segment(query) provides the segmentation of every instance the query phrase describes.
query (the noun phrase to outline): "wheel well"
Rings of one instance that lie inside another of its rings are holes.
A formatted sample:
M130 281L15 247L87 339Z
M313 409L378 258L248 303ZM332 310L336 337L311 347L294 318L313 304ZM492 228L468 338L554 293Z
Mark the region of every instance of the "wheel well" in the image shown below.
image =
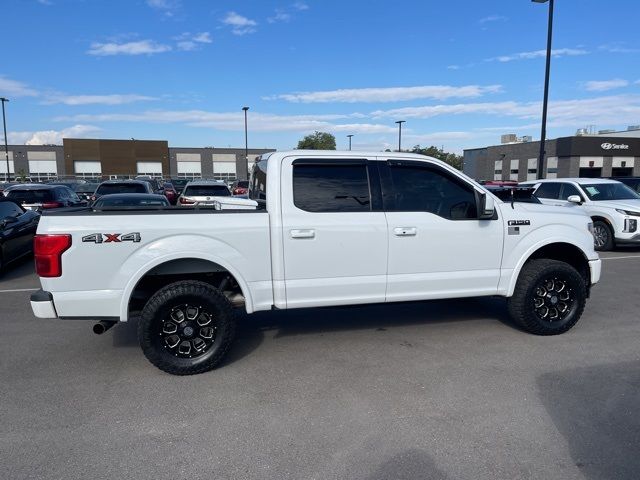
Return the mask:
M602 221L606 224L611 228L613 229L613 227L611 223L607 218L599 216L592 216L591 218L593 222L598 221Z
M588 260L582 251L577 247L571 244L565 243L553 243L542 247L534 252L529 258L527 262L534 259L550 259L564 262L574 267L581 275L589 286L590 282L590 273Z
M227 269L216 263L206 260L194 258L185 258L177 260L168 261L153 268L140 279L133 290L129 299L128 310L129 314L141 311L148 300L156 291L170 283L183 280L199 280L210 284L222 291L236 307L244 304L244 296L240 286L236 279Z

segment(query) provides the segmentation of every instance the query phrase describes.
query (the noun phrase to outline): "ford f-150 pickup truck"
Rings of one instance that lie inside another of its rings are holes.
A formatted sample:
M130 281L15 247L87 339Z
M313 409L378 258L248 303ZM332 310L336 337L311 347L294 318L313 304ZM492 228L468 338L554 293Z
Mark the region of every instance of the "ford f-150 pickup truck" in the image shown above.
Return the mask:
M509 314L523 329L538 335L557 335L570 329L580 319L590 289L600 278L601 262L594 248L591 219L582 212L538 204L504 202L451 166L432 158L412 154L311 151L301 150L264 155L252 167L248 197L254 201L255 210L184 209L168 207L156 210L94 211L90 208L43 213L35 240L35 261L42 288L31 296L32 311L38 318L95 319L94 332L99 333L116 324L138 316L138 338L145 356L162 371L183 375L209 371L221 361L234 337L236 317L232 309L242 307L247 313L269 310L482 296L506 296Z

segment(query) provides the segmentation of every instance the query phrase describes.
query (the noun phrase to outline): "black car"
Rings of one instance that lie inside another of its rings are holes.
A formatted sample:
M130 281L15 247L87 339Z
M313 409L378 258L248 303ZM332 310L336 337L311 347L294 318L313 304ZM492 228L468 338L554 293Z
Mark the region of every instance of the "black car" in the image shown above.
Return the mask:
M181 194L187 184L190 180L185 178L171 178L170 181L179 195Z
M640 193L640 177L610 177L611 179L616 180L626 185L636 192L636 193Z
M7 198L21 205L26 209L40 211L45 209L49 209L84 206L87 202L82 201L69 187L62 185L32 184L21 184L14 185L5 189L4 194Z
M115 209L128 207L132 208L143 207L152 207L159 208L171 206L168 200L164 195L154 194L132 194L125 193L121 194L113 194L105 195L96 200L92 206L93 209L107 209L111 208Z
M95 192L91 197L91 201L94 201L104 195L127 193L129 194L134 193L142 193L151 194L155 193L152 188L151 184L147 181L141 180L109 180L101 183L95 191Z
M90 202L91 198L100 184L98 183L82 183L74 185L73 189L80 199Z
M491 185L485 184L484 187L500 199L505 202L534 203L542 203L534 194L536 188L527 186L513 186Z
M7 264L21 257L32 253L33 247L33 238L35 234L40 216L37 212L30 210L26 210L16 203L0 195L0 271Z

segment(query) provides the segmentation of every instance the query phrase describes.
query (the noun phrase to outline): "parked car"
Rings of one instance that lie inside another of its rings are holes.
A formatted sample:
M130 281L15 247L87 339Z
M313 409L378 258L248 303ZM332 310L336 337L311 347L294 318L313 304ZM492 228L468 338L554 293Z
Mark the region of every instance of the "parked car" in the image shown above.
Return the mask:
M95 209L113 208L124 207L169 207L170 203L164 195L154 194L134 194L124 193L122 194L111 194L102 196L93 203L92 208Z
M109 180L101 183L91 197L91 201L93 202L104 195L122 193L142 193L153 194L154 192L150 183L142 180Z
M188 182L178 200L178 206L212 206L219 197L231 197L231 192L227 185L220 181L214 181L201 180L197 181L192 181Z
M8 264L15 260L33 252L33 239L36 232L40 214L32 210L26 210L15 202L0 195L0 271Z
M506 202L535 203L541 203L539 199L534 194L535 188L528 186L502 186L490 185L484 184L485 188L502 200Z
M638 193L640 193L640 177L611 177L611 179L619 181L624 184L631 188L633 190Z
M517 186L518 182L516 181L504 180L489 180L481 182L482 185L487 186L507 186L505 187L513 186Z
M100 183L81 183L74 185L73 189L80 199L88 201L86 202L92 202L91 198L94 194L97 188L99 187Z
M135 179L136 180L144 181L148 182L151 186L153 193L158 194L162 194L163 187L162 185L163 183L161 179L153 178L155 177L145 176L136 176Z
M248 193L249 181L247 180L236 180L230 187L233 196L240 195L245 195Z
M220 363L229 349L236 330L235 307L249 313L271 310L486 296L505 296L508 312L522 328L536 335L559 335L571 329L581 318L591 288L599 281L602 263L594 249L591 219L579 209L504 202L448 164L422 155L392 152L324 152L299 150L275 153L252 168L268 173L260 182L253 182L249 197L261 199L264 191L267 208L243 213L180 209L127 212L101 217L89 209L43 216L35 240L37 264L42 289L31 294L31 306L36 318L95 318L94 332L100 333L140 312L137 328L139 343L150 362L168 373L183 375L206 372ZM258 193L254 185L266 187Z
M173 184L169 182L165 182L164 184L163 182L163 193L171 205L176 205L177 201L179 195L175 188Z
M15 202L20 204L26 209L41 211L41 210L67 207L83 206L87 204L77 196L69 187L62 185L34 184L18 184L7 188L4 192L5 196Z
M536 188L535 194L543 204L565 206L579 206L592 218L594 226L594 240L596 250L604 251L613 249L617 245L640 245L640 232L637 227L640 220L640 195L627 186L615 180L598 178L562 178L524 182L520 185L530 185Z
M184 178L171 178L170 181L178 193L178 195L180 195L184 189L187 184L191 180Z

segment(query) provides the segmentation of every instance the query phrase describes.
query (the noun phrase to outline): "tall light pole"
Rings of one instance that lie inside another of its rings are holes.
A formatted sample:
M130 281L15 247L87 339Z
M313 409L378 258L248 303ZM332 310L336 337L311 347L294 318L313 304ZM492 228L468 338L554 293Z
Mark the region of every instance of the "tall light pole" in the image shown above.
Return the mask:
M548 95L550 71L550 65L552 46L552 28L553 22L554 0L531 0L535 3L545 3L549 2L547 39L546 62L545 75L544 92L542 118L541 132L540 147L538 161L537 178L540 179L544 177L543 170L545 152L546 132L547 111L548 101Z
M353 150L352 149L352 137L354 136L353 134L350 134L346 136L349 138L349 151Z
M244 118L245 140L245 150L246 172L246 178L248 181L249 177L249 172L248 151L248 136L247 131L248 133L247 126L247 112L249 108L250 107L246 106L241 109L244 111Z
M398 134L398 152L401 152L401 142L402 128L402 124L407 122L403 120L399 121L394 122L397 124L398 124L398 129L399 127Z
M7 131L6 127L5 106L5 102L9 102L9 99L4 97L0 97L0 101L2 102L2 113L3 119L4 139L5 148L6 168L6 180L10 182L10 169L9 165L8 146Z

